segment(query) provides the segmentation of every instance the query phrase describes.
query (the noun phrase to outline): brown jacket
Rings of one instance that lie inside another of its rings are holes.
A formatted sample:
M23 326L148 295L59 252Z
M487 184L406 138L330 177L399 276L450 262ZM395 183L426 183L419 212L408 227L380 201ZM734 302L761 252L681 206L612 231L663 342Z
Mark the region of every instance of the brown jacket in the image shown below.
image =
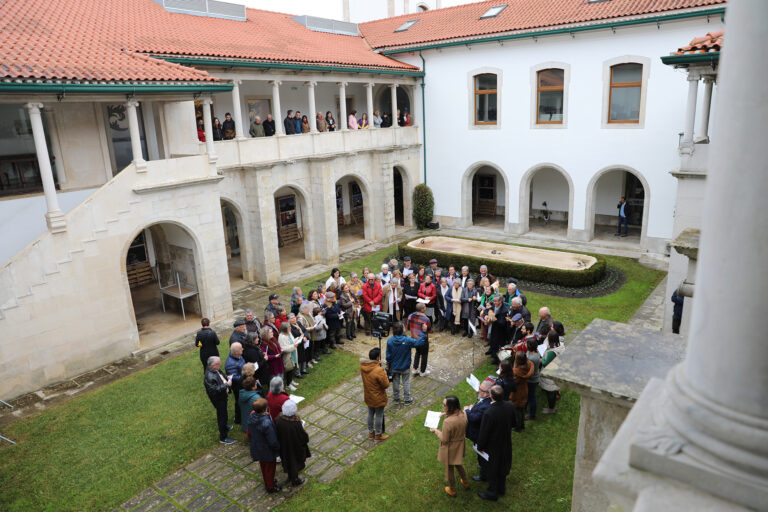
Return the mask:
M364 391L364 401L367 406L375 408L386 406L388 400L386 390L390 384L385 370L381 367L377 361L361 358L361 373Z
M391 285L387 284L389 285L384 286L383 289L381 308L382 312L386 312L391 313L389 310L390 303L389 305L390 297L392 290ZM399 311L402 311L403 307L403 292L401 287L398 284L395 289L395 298L400 300L399 305Z
M515 366L513 369L514 380L517 386L516 391L510 394L510 399L516 408L523 408L528 400L528 395L527 380L534 374L534 364L529 360L524 367L519 367Z
M443 427L442 431L436 431L440 440L440 446L438 452L438 461L450 465L462 465L465 452L465 436L467 423L467 419L463 410L446 417L443 423Z

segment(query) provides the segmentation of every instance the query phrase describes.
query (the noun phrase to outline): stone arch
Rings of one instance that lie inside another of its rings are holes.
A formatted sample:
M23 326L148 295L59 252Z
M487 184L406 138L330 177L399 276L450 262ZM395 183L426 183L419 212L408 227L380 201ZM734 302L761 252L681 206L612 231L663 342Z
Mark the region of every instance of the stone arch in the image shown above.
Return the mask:
M243 280L250 280L246 278L248 269L250 269L250 265L252 254L252 248L250 244L250 237L248 236L246 219L243 213L244 211L237 202L233 199L224 195L220 194L220 201L222 205L222 216L224 216L224 207L229 208L233 213L236 223L236 228L239 247L239 257ZM222 227L224 228L227 220L223 218ZM225 233L225 244L227 241L227 233Z
M465 172L462 178L461 195L461 213L460 226L465 227L472 226L473 222L473 181L474 177L481 168L487 167L492 169L502 178L504 185L504 231L507 231L509 227L509 203L510 185L508 177L501 167L489 161L478 161L470 166Z
M414 103L414 99L411 94L412 86L404 84L398 84L397 91L397 96L398 108L407 108L411 115L412 124L415 124ZM391 110L391 94L389 84L381 84L374 94L374 109L378 109L381 115Z
M296 183L289 184L281 184L275 187L272 192L273 200L290 193L296 196L296 207L301 225L302 239L304 246L304 259L308 261L314 261L315 257L315 238L317 235L315 225L314 216L309 213L312 209L311 195L300 185ZM280 214L277 203L274 205L276 220L280 222ZM278 249L278 265L280 265L280 252Z
M374 226L373 197L371 192L371 188L367 180L360 174L356 172L344 172L334 180L334 185L347 178L351 178L358 182L362 195L363 203L363 215L364 239L369 240L375 239Z
M533 179L537 172L544 169L553 169L559 172L566 180L568 187L568 221L567 228L569 232L572 228L574 197L574 186L573 181L569 174L561 167L552 163L540 163L528 169L521 179L519 190L519 233L524 233L529 231L529 214L531 206L530 196Z
M631 167L624 165L611 165L601 169L591 178L587 187L587 192L585 216L585 230L590 241L595 237L595 225L597 184L602 177L609 173L616 171L622 171L634 175L642 184L644 193L643 208L640 242L641 247L644 247L646 243L651 191L648 183L643 174Z
M402 225L406 227L414 227L413 218L412 203L411 199L414 186L410 176L406 168L403 164L395 164L393 167L393 180L396 173L399 174L402 182L403 223Z

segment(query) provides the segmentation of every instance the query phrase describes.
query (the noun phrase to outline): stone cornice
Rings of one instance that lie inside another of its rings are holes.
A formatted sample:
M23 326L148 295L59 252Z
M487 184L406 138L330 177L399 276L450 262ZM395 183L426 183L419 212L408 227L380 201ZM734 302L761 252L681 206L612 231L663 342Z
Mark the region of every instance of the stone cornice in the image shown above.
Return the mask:
M193 186L200 185L216 184L225 178L222 176L206 176L208 177L196 178L192 178L188 179L157 183L139 186L133 188L133 192L140 195L156 192Z

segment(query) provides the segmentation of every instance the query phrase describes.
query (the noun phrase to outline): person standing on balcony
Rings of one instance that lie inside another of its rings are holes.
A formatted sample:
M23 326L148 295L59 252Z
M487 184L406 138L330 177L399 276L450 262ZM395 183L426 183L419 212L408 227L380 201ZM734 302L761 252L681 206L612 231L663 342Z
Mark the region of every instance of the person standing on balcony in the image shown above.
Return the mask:
M336 123L331 111L327 111L325 119L328 127L328 131L331 132L335 131L336 127Z
M259 116L256 116L250 126L249 135L252 137L262 137L266 136L265 129L263 125Z
M361 118L359 122L359 128L362 129L369 129L370 127L367 115L366 113L363 113Z
M307 116L305 114L301 119L301 132L304 133L309 133L310 131L310 127Z
M392 122L391 117L389 114L385 113L382 116L382 122L381 127L383 128L387 128L392 126Z
M302 131L302 119L300 111L296 111L294 119L295 129L295 133L298 134L304 133Z
M318 111L316 115L316 124L318 132L327 132L328 130L328 124L325 119L324 119L321 111Z
M231 115L228 111L225 115L225 120L222 126L223 140L230 140L234 139L236 135L235 126L234 120L232 119Z
M405 108L404 111L403 118L403 122L404 120L403 126L411 126L412 124L412 119L410 114L409 113L408 108Z
M204 127L204 122L202 118L198 118L197 123L197 132L198 140L201 142L206 142Z
M378 109L375 109L373 115L373 122L374 128L381 128L382 126L382 118Z
M275 122L271 114L268 114L266 120L262 124L265 132L265 136L274 136L276 132Z
M288 110L287 115L283 122L284 122L285 135L289 135L296 134L296 127L294 118L292 110Z
M348 119L348 126L349 130L355 130L359 129L359 128L356 116L357 112L354 110L349 114Z
M614 235L624 237L628 236L628 218L631 212L630 205L626 202L626 198L622 196L617 206L618 211L619 209L618 232ZM621 229L623 223L624 227L624 232L622 235Z
M223 134L222 127L221 123L219 119L215 117L213 121L212 131L213 133L213 137L214 141L219 141L223 140Z

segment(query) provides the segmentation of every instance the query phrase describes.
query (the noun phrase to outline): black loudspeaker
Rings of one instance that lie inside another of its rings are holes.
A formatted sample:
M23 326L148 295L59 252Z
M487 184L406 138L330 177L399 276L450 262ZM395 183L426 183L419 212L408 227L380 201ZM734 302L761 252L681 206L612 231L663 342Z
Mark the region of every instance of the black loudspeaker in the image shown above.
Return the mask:
M391 327L392 319L391 315L387 313L379 312L373 312L371 318L371 322L372 332L377 334L380 336L388 336Z

